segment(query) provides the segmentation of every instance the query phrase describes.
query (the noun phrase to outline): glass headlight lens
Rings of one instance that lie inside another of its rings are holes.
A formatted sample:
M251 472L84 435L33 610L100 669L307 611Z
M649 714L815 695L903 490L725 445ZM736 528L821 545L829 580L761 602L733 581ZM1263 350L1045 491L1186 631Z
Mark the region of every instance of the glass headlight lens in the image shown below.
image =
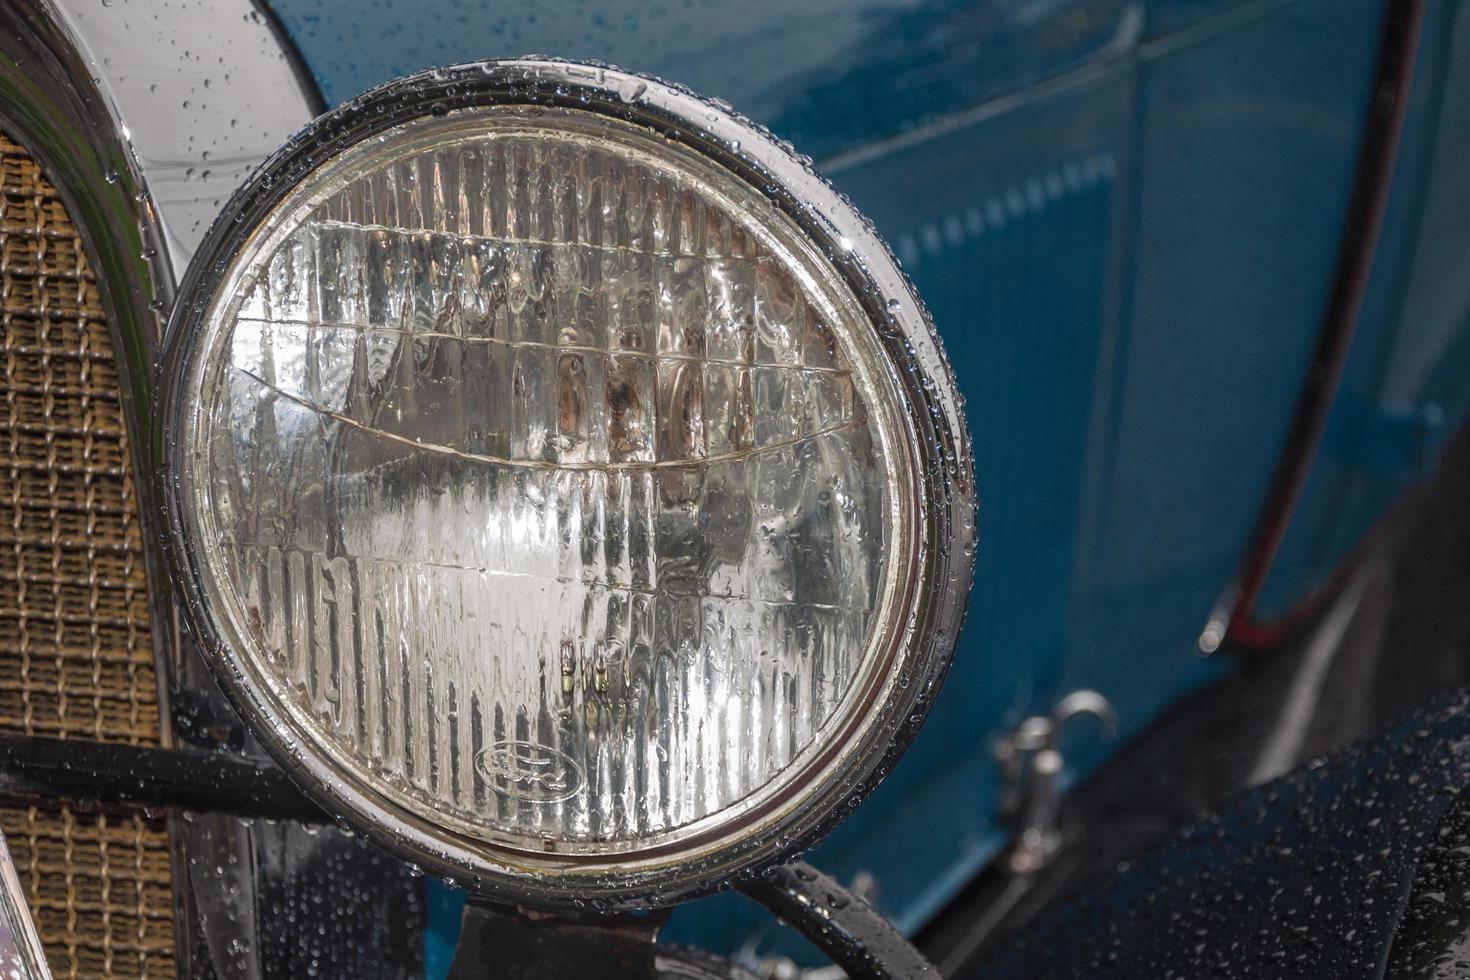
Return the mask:
M178 374L182 399L174 414L173 514L209 624L250 707L336 800L407 832L451 868L537 878L653 874L682 853L771 826L839 778L892 694L922 551L915 438L869 313L811 239L756 186L640 123L574 106L492 104L429 112L340 149L283 192L223 264L201 303Z

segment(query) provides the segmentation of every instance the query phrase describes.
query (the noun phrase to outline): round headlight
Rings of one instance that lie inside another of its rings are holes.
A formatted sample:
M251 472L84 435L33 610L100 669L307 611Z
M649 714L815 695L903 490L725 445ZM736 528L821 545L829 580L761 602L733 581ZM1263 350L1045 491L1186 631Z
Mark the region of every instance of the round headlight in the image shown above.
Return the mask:
M633 906L667 901L808 843L845 800L856 802L916 724L946 666L968 583L974 517L968 451L950 379L921 307L890 257L848 205L765 133L686 92L609 69L522 60L442 70L396 83L326 116L266 165L225 211L191 270L173 327L163 397L169 509L183 584L218 673L259 736L323 803L414 858L515 901Z

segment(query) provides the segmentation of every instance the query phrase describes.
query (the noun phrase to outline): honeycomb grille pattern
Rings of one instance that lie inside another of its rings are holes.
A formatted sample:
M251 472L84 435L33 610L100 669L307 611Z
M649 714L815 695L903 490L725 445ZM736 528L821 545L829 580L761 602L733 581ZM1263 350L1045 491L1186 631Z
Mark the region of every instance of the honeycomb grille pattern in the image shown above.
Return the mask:
M118 380L107 324L78 234L55 190L26 151L0 133L0 388L0 733L146 745L159 743L159 717L147 611L142 542ZM165 824L135 808L50 804L0 807L0 821L56 978L175 977L170 855Z

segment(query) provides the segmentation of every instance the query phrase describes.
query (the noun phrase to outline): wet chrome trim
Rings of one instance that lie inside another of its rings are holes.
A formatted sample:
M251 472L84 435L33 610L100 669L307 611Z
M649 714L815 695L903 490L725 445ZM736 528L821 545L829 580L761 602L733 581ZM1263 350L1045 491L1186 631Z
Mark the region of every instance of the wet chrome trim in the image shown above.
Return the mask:
M0 833L0 975L17 980L51 980L51 974L17 874L2 833Z
M181 274L221 206L259 164L315 115L313 98L267 20L248 0L138 0L104 3L93 0L50 0L105 98L123 142L129 147L155 208L166 248L176 274Z
M152 362L162 336L160 313L172 302L174 280L167 258L162 252L163 237L158 217L145 192L142 173L119 137L119 125L59 13L43 0L14 0L0 6L0 124L36 158L64 201L85 242L112 330L125 398L136 404L147 405ZM141 432L148 419L130 406L128 412L129 430ZM147 440L133 439L135 453Z
M82 236L101 291L116 353L135 473L151 471L145 454L150 442L153 365L162 343L164 315L173 303L176 281L225 197L295 129L310 119L309 101L269 27L248 0L194 0L188 8L158 0L109 5L81 0L9 0L0 6L0 125L33 154L55 185ZM161 665L160 682L180 668L170 591L163 586L160 535L146 535L156 654ZM174 88L214 75L187 70L189 63L216 65L223 84L208 87L215 108L237 107L249 112L233 126L203 102L191 114L169 113L162 101ZM201 165L216 160L209 146L230 147L234 165L180 193L176 184L195 153ZM142 520L151 523L157 510L148 503L149 481L138 479ZM215 133L261 116L269 118L244 127L256 134L223 139ZM229 37L234 24L241 25L238 40Z
M383 847L504 902L560 908L590 905L607 910L669 904L798 854L835 825L876 786L915 735L948 668L972 578L976 516L970 441L954 380L935 329L916 292L870 224L790 147L720 103L708 102L684 88L602 66L528 58L436 69L390 83L328 113L273 157L226 207L188 271L171 323L156 405L157 501L168 505L173 545L169 550L182 606L221 683L263 744L330 813L350 814L356 826ZM914 528L903 560L914 568L883 655L895 666L885 680L866 693L869 712L854 721L794 785L739 822L694 839L617 857L537 854L461 837L395 806L333 768L319 753L295 738L216 628L196 561L187 546L173 439L191 396L184 388L199 333L217 285L244 244L304 175L338 152L414 119L487 105L562 107L613 116L650 129L710 159L765 194L828 259L866 314L890 379L913 457Z
M181 690L211 691L213 684L180 631L165 570L148 480L153 366L163 340L163 315L173 304L176 282L219 206L256 165L315 114L313 98L267 22L249 0L113 0L5 0L0 5L0 126L32 153L55 185L81 235L96 277L112 336L140 507L144 538L163 745L175 741L172 693ZM213 920L233 924L198 936L193 854L212 856L209 866L229 866L234 879L227 888L213 881L214 890L234 894L252 891L248 837L231 818L211 816L189 823L171 819L178 927L175 931L181 974L189 975L197 956L233 943L248 930L241 918L217 912ZM244 975L260 975L259 965L240 963Z
M118 138L117 124L83 57L54 9L40 0L15 0L0 5L0 126L35 158L60 196L80 236L95 277L112 341L133 470L140 477L146 470L148 407L151 396L152 364L162 337L162 311L173 302L174 283L156 214L147 197L135 160ZM148 480L135 479L140 519L144 524L143 543L158 691L161 742L170 745L169 678L176 625L164 580L160 537L145 532L153 517L146 498L152 489ZM175 906L181 921L187 908L179 876L175 880Z

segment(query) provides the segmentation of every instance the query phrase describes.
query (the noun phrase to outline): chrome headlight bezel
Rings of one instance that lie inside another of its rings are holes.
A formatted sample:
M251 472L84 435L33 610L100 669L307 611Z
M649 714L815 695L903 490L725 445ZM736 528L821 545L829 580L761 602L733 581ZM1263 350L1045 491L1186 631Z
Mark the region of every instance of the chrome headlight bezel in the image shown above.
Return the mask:
M321 117L269 159L223 210L187 274L171 321L156 405L163 490L174 575L189 622L221 684L262 744L320 804L406 859L502 901L551 907L632 908L668 904L805 849L869 793L902 753L923 721L948 666L969 591L974 555L975 497L968 436L952 376L929 317L895 259L856 210L787 146L728 109L667 83L601 66L520 59L438 69L393 82ZM215 293L243 246L306 174L340 151L422 117L485 106L558 107L608 115L643 128L707 158L763 195L825 255L870 321L904 416L915 472L913 562L918 573L903 596L903 626L886 637L899 671L864 718L823 751L798 807L784 797L772 800L738 824L742 835L713 834L609 859L569 854L533 854L465 839L366 793L291 732L226 643L215 621L197 558L188 544L178 440L194 349ZM854 766L833 767L838 748Z

